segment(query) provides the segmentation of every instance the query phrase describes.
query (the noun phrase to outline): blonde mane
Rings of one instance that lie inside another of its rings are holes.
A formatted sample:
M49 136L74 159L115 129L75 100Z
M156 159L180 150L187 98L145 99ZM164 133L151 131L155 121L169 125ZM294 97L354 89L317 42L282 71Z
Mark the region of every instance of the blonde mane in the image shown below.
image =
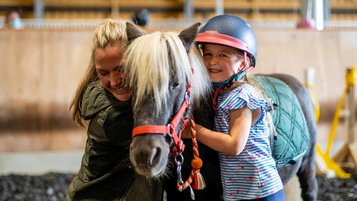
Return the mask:
M210 83L198 49L191 50L189 56L188 55L177 33L169 32L155 32L153 33L144 35L134 40L129 46L126 53L126 63L128 75L128 84L132 87L134 95L136 98L133 107L135 108L142 103L144 97L150 94L156 103L156 110L160 110L169 98L169 83L170 79L176 79L181 83L186 81L187 78L191 78L192 82L191 95L197 103L199 98L205 96L210 90ZM173 71L177 74L172 75Z

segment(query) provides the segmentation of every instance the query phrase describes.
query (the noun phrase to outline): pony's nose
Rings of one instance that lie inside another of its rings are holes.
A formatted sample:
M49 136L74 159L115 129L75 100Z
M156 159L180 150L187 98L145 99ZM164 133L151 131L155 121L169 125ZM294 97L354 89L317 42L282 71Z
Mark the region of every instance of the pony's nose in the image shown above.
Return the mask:
M136 164L136 166L144 168L151 168L158 164L159 161L161 156L162 151L160 147L142 147L142 149L136 152L133 157ZM132 150L132 147L131 148Z
M147 135L138 136L134 137L130 145L130 160L133 166L137 173L142 175L149 176L155 176L160 174L164 172L166 168L168 161L170 150L170 146L165 140L164 135L154 135L151 134Z
M161 153L161 148L159 147L155 147L148 158L148 166L150 166L151 167L156 165L159 161Z

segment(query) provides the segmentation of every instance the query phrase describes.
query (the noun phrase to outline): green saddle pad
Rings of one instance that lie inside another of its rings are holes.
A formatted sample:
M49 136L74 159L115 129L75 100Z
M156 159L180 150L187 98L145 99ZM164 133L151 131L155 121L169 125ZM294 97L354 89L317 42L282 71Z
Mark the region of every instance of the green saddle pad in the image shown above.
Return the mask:
M289 86L280 80L272 77L261 75L255 75L250 77L271 100L277 106L272 112L272 116L277 136L274 141L273 152L273 157L277 164L277 168L288 164L294 164L298 159L304 155L309 146L309 133L304 115L297 98Z

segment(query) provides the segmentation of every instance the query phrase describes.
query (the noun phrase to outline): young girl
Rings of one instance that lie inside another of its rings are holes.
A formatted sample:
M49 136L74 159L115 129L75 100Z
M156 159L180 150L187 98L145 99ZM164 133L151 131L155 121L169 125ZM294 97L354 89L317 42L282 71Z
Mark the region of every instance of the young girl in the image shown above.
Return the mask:
M208 129L196 124L197 134L197 139L203 143L219 152L220 160L223 194L225 200L248 200L281 201L285 200L282 182L279 176L271 151L269 139L270 131L266 113L266 110L270 107L269 103L257 89L247 81L246 73L255 66L256 58L256 44L255 35L249 24L237 16L221 15L212 18L201 28L197 37L196 42L202 50L203 59L214 87L213 102L213 106L215 110L214 127L214 131Z

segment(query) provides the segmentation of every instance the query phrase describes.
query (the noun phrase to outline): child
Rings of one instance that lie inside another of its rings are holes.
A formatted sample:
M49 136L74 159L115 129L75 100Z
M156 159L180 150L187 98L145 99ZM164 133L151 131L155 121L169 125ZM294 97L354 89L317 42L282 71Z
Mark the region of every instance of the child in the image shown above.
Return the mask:
M248 200L281 201L285 200L282 182L279 176L271 151L269 139L270 131L266 111L270 106L269 102L263 96L254 86L247 81L246 74L248 71L255 67L256 59L256 42L255 35L249 24L239 17L228 15L220 15L212 18L201 28L197 37L196 42L202 50L203 59L214 87L213 102L213 106L215 110L214 127L214 131L208 129L196 124L197 134L197 139L203 143L219 152L224 200Z

